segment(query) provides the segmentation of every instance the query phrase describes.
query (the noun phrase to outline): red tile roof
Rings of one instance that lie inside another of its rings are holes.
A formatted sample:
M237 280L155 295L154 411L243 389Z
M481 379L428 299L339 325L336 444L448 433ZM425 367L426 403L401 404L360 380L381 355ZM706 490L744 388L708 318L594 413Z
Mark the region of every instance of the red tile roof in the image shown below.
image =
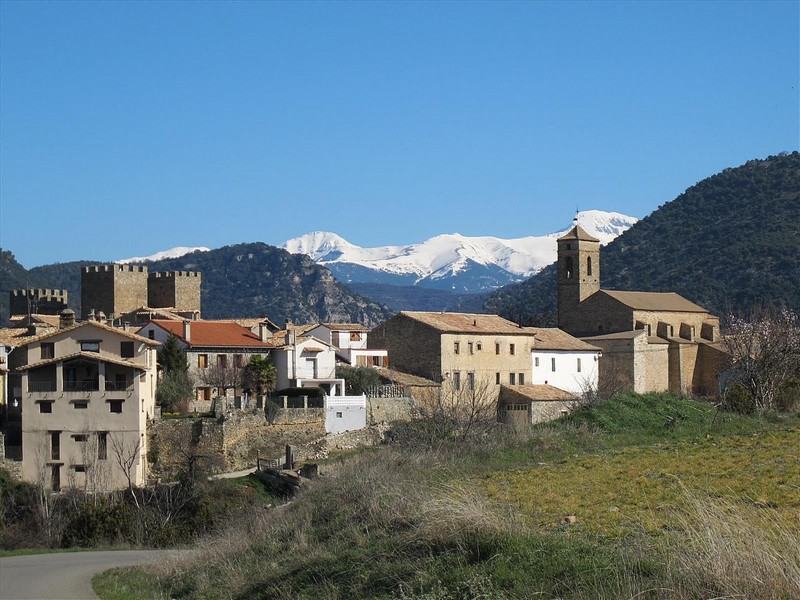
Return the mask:
M184 322L161 320L150 321L193 347L203 346L224 347L270 347L274 345L267 342L262 342L259 337L246 328L236 323L230 322L197 320L189 322L190 332L188 341L183 337L184 331Z

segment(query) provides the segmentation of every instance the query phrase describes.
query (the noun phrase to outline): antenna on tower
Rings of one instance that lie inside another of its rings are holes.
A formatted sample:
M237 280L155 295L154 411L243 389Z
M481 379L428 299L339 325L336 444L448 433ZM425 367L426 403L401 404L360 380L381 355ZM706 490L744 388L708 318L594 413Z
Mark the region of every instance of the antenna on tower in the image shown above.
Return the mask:
M573 219L573 222L576 226L578 223L578 215L579 211L578 206L576 203L576 208L575 215Z

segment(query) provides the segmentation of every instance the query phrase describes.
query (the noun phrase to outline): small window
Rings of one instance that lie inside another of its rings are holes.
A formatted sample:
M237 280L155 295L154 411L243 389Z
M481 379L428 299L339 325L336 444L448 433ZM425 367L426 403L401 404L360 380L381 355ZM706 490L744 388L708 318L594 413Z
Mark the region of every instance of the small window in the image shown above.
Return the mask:
M100 341L81 341L80 344L81 351L86 352L100 352Z
M474 373L468 371L467 376L467 389L471 391L475 389L474 380Z
M114 413L121 414L123 411L123 400L108 400L110 413Z
M39 402L38 404L40 413L45 413L49 414L52 413L52 402Z
M50 342L44 342L40 344L41 354L41 359L43 360L50 359L54 358L54 343Z
M499 355L500 353L500 343L496 343L495 345L495 349L496 355Z
M496 383L498 386L501 382L501 373L497 372L496 375Z
M149 329L151 330L148 330L148 337L150 340L154 340L155 338L155 332L153 329Z
M208 355L206 354L199 354L198 357L198 367L201 368L207 368L208 364Z
M515 385L516 383L516 374L512 372L512 373L509 374L509 381L510 385Z
M237 368L242 368L245 366L244 357L242 354L234 354L234 366Z
M350 335L350 341L361 341L362 339L362 334L359 332L351 332Z
M539 357L534 357L534 367L539 367Z
M592 259L591 257L587 257L587 274L588 276L592 276Z
M455 390L460 390L460 383L461 385L460 377L460 373L459 371L455 371L454 373L453 371L453 386Z
M108 432L98 432L98 460L107 460L107 440Z
M577 358L577 372L581 373L581 358Z
M120 356L123 358L134 358L134 342L130 341L121 341L120 344Z
M510 355L515 355L515 344L511 343L513 344L510 344Z
M88 441L88 435L84 434L75 434L71 436L72 438L75 442L84 443Z
M556 370L556 360L554 356L552 359L551 357L551 368L552 372L555 372Z
M469 342L468 345L468 350L469 354L474 354L474 344L471 342Z
M336 418L343 418L343 413L341 412L336 412Z
M476 350L478 351L482 351L482 344L481 342L477 342L476 345Z
M226 368L227 366L227 355L222 354L218 354L217 357L217 366L221 368Z
M72 406L76 409L87 409L88 407L88 402L82 401L78 401L80 402L74 402Z
M86 469L85 465L73 465L73 468L74 472L79 473L85 473Z
M519 373L518 379L519 381L519 385L525 385L525 377L524 373Z
M458 355L460 352L460 343L458 342L454 342L454 354Z

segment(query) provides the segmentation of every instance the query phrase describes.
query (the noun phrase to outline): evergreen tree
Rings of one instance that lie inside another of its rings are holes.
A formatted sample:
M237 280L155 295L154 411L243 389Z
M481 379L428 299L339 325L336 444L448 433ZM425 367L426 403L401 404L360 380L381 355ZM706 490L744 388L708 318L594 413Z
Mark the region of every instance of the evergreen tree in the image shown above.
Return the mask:
M243 370L242 377L244 387L249 390L255 390L258 395L262 395L266 392L274 390L277 380L277 372L270 358L259 355L253 355Z
M157 361L164 373L180 372L185 373L188 371L188 364L186 354L179 341L175 335L170 334L158 354Z

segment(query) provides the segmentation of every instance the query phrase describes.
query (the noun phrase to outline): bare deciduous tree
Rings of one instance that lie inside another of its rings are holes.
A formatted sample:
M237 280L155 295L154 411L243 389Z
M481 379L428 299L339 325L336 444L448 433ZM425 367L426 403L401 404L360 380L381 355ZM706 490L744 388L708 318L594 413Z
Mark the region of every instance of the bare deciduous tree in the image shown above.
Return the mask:
M439 388L431 388L419 394L419 403L421 411L429 421L432 437L443 439L449 438L464 441L472 437L486 432L497 424L497 412L498 386L487 379L477 379L468 378L464 381L445 380Z
M141 444L140 439L130 440L126 440L123 435L111 434L109 446L112 454L117 465L120 469L127 480L128 490L137 509L141 509L140 499L137 496L134 481L134 476L135 466L140 462Z
M800 320L795 312L786 308L780 309L757 308L753 310L749 319L745 319L733 316L729 318L727 333L723 339L734 370L734 379L748 394L756 411L776 410L776 397L781 388L800 373Z
M230 364L216 364L201 370L200 379L205 385L222 389L225 393L229 389L235 389L243 386L243 368Z

